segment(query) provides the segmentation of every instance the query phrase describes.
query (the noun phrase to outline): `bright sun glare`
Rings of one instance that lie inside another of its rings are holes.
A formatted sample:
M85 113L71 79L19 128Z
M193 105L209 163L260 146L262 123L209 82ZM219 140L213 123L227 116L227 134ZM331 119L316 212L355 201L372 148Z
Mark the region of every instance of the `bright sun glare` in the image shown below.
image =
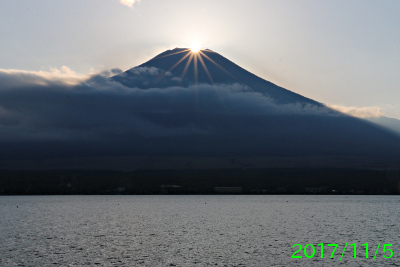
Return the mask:
M195 53L199 52L200 50L200 45L197 43L193 43L191 47L191 51Z

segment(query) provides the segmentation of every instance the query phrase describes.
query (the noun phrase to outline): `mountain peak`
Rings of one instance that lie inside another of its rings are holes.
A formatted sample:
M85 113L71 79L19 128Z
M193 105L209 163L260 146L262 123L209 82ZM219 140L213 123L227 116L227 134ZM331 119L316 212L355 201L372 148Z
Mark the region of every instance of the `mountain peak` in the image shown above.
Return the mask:
M208 49L203 49L198 52L194 52L189 48L176 48L164 51L148 61L142 64L116 76L111 78L128 87L145 89L154 88L164 88L173 86L188 87L194 85L205 84L218 85L223 84L227 85L240 84L252 91L261 93L266 96L270 97L273 101L280 104L295 103L300 103L311 104L320 106L321 104L315 101L278 86L253 74L224 57L218 53Z

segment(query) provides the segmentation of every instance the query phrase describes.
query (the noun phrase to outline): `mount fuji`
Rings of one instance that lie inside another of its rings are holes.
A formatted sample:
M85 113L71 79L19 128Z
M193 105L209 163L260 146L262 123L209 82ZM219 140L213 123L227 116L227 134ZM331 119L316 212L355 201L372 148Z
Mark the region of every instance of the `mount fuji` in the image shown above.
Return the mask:
M215 135L192 139L180 148L188 153L209 155L276 156L342 156L366 158L390 158L399 156L399 138L383 128L364 120L346 115L331 109L318 102L273 84L249 72L217 53L207 49L196 53L184 48L177 48L162 53L145 63L111 78L127 87L144 89L182 87L197 91L198 98L184 109L176 110L177 103L173 103L164 110L175 111L174 116L170 113L150 113L142 114L149 119L165 125L183 125L191 124L211 127ZM236 94L258 96L266 101L263 106L263 110L258 113L244 109L247 103L231 105L227 99L221 98L220 105L226 108L225 112L215 112L215 106L210 106L207 96L214 87L215 94L227 87ZM173 151L180 147L175 145L167 150Z
M194 168L317 167L398 168L400 161L400 137L383 127L368 121L346 115L327 107L323 104L271 83L249 72L217 53L208 49L195 52L185 48L177 48L162 53L147 62L124 72L116 70L112 71L115 75L110 78L96 76L76 86L69 86L52 83L44 85L34 85L27 89L25 85L12 91L0 91L0 106L10 114L15 114L0 129L0 143L2 147L1 168L82 168L132 169L143 168Z
M239 84L244 85L253 92L258 92L270 97L278 104L296 103L309 104L320 106L319 103L271 83L249 72L217 53L207 49L195 53L187 48L178 48L166 51L158 55L149 61L112 78L125 86L145 89L152 88L164 88L174 86L188 87L192 85L204 84L225 85ZM151 75L151 69L159 74L157 75ZM148 70L143 76L142 70Z

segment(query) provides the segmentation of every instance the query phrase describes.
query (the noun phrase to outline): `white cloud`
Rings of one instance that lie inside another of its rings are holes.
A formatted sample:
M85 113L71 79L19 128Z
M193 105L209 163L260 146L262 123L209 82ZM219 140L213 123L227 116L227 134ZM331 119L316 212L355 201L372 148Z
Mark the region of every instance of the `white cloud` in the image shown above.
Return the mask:
M48 71L30 71L11 69L0 69L0 77L10 79L11 77L15 86L19 86L23 84L32 84L45 85L49 83L49 82L62 83L70 85L75 85L82 82L90 77L90 75L79 74L75 72L65 65L60 68L52 68ZM3 85L6 84L12 87L12 84L7 83L7 80L2 80Z
M132 69L131 68L130 72L136 75L147 74L149 74L153 76L156 76L160 74L160 70L158 68L152 67L136 67ZM166 72L165 76L171 76L171 74L170 72Z
M120 3L126 6L131 7L137 2L141 1L139 0L120 0Z
M373 106L371 107L351 107L336 105L326 105L329 107L338 111L355 117L364 118L368 118L379 117L384 116L384 112L382 111L380 107Z

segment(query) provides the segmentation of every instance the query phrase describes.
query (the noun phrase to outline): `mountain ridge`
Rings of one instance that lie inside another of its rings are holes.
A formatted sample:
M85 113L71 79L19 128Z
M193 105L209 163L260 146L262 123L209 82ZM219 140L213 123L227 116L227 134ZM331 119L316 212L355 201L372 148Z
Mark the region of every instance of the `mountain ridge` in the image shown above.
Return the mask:
M273 99L280 104L284 104L302 102L315 105L322 106L323 104L279 86L256 75L250 72L216 52L208 49L202 50L198 53L194 53L188 48L176 48L174 49L165 51L159 54L148 61L126 71L122 74L117 75L111 78L129 87L135 87L147 89L152 86L156 87L165 86L160 80L155 83L151 83L147 86L142 86L136 83L129 83L120 76L129 75L136 68L150 67L155 67L165 72L171 72L175 75L180 76L183 72L187 76L191 76L191 73L195 72L194 60L191 61L186 71L184 69L190 58L191 54L200 55L203 59L204 65L199 62L197 68L199 78L197 84L205 83L210 84L210 78L205 70L203 69L205 64L213 81L211 83L220 84L232 84L236 83L243 84L250 87L253 91L265 94ZM183 77L187 79L183 84L175 84L167 83L166 86L174 86L174 85L186 87L197 83L193 78ZM217 65L213 64L213 60ZM169 69L174 67L172 71Z
M181 167L206 168L241 167L245 168L280 167L354 167L386 169L400 167L400 137L392 132L370 122L335 111L318 102L273 84L249 72L220 55L209 50L200 52L202 59L188 50L179 49L167 51L140 65L110 78L99 76L74 86L51 82L38 84L36 79L27 88L26 83L11 90L0 90L0 107L7 111L1 113L0 148L0 168L48 168L65 166L84 169L100 166L104 169L137 168L148 166L155 168ZM118 164L119 159L125 163Z

